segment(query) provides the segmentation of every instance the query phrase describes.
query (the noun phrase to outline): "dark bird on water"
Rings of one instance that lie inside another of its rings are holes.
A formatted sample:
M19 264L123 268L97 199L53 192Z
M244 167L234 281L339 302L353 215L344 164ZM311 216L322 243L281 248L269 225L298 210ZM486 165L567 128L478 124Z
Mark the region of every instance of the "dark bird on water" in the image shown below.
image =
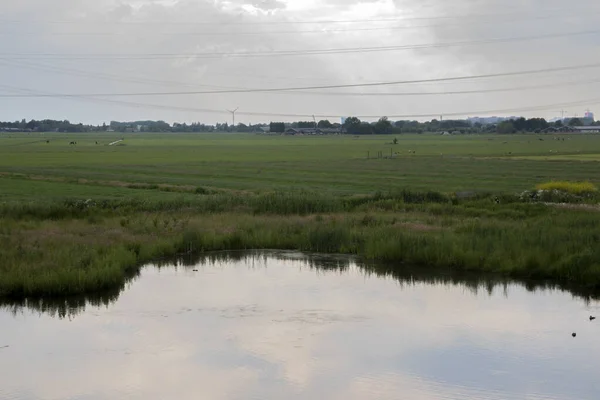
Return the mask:
M590 316L589 319L591 321L595 320L597 318L593 316Z
M572 337L576 337L577 334L576 333L572 333Z

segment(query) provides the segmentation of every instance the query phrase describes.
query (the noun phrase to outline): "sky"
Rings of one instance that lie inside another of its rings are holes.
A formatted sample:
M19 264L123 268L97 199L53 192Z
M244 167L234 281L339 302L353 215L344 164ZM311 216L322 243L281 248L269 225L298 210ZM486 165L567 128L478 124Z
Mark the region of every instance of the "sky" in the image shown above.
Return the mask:
M67 119L74 122L99 123L115 120L164 120L168 122L232 122L230 110L237 109L236 122L249 123L322 119L338 122L341 117L357 116L369 121L385 115L394 120L516 115L532 117L582 116L587 109L600 111L600 54L594 46L600 38L600 3L594 0L561 1L557 0L361 0L52 0L0 0L0 120L41 119ZM500 74L496 77L471 77Z

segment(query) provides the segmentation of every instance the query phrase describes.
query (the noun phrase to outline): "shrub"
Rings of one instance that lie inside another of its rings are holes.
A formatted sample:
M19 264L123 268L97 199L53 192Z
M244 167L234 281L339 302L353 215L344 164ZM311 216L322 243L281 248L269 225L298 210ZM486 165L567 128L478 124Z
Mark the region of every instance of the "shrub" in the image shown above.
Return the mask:
M536 187L537 190L552 191L556 190L572 194L578 195L585 194L594 193L598 191L597 187L591 182L578 182L558 181L546 182L548 183L538 184Z

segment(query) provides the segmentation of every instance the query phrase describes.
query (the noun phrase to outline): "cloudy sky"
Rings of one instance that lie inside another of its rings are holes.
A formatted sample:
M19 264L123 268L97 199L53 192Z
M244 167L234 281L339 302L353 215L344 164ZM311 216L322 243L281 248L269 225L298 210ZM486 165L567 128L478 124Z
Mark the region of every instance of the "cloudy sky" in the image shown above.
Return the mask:
M368 119L386 115L393 119L429 119L434 116L524 115L551 118L563 114L581 116L587 108L600 112L600 56L595 45L600 39L600 3L594 0L561 1L557 0L322 0L41 0L0 0L0 120L53 118L95 123L113 120L161 119L171 122L177 121L214 123L232 120L227 110L239 107L236 121L247 123L306 119L357 115ZM538 73L445 81L440 79L527 71ZM360 85L379 82L385 85L332 88L318 88L324 86ZM268 92L264 89L298 88L295 90ZM554 68L581 67L559 71L546 71Z

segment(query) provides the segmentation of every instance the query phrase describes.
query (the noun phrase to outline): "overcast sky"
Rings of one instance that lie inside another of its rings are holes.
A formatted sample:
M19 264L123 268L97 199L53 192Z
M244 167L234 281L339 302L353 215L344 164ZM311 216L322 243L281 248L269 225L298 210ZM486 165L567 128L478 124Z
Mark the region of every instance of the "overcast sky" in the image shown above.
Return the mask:
M52 0L0 0L0 95L101 94L212 91L320 86L431 79L524 71L600 63L600 53L595 45L600 42L600 3L595 0L576 0L568 3L557 0L319 0ZM232 120L226 110L239 107L237 122L268 122L274 120L307 120L309 115L328 116L335 122L342 116L388 116L392 119L431 119L408 116L427 115L465 116L512 115L555 117L562 114L582 116L587 108L600 112L600 67L592 68L458 81L269 93L174 94L162 96L90 97L65 98L49 97L0 97L0 120L53 118L95 123L113 120L161 119L171 121L216 123ZM336 49L332 54L272 54L284 51L327 50ZM372 95L379 93L413 93L408 96ZM360 52L342 53L336 50L361 48ZM388 51L371 51L386 46L396 47ZM523 88L527 89L480 92L486 90ZM439 94L467 90L475 93ZM433 92L437 95L413 95ZM359 96L343 93L367 93ZM519 39L504 42L497 39Z

